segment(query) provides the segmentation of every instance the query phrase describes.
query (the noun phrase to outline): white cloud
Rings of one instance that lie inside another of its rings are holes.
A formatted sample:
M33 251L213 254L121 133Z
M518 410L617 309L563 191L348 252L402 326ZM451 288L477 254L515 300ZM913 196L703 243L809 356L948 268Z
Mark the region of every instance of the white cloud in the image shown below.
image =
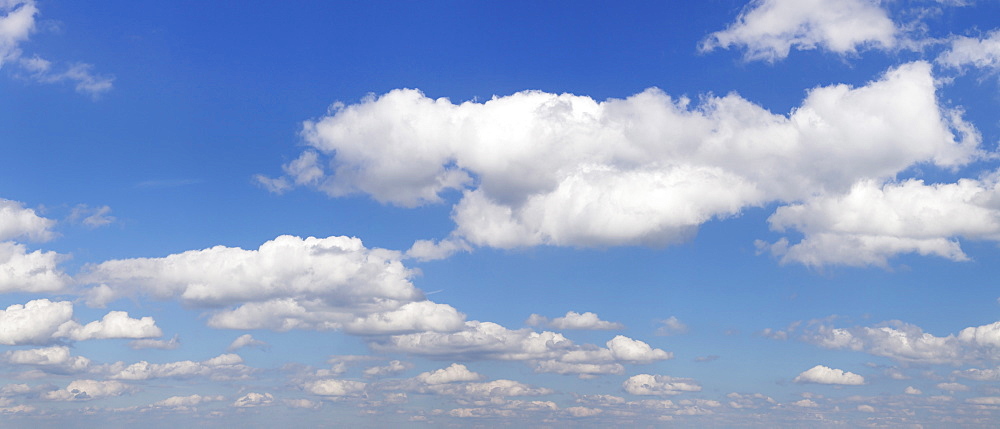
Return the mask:
M163 400L151 404L150 407L159 408L177 408L184 409L194 407L203 403L208 402L223 401L224 397L220 395L214 396L204 396L196 394L186 396L173 396Z
M53 71L52 62L36 56L29 58L20 58L19 63L22 70L26 72L31 79L40 83L52 83L69 82L75 84L75 88L78 93L89 95L96 98L112 89L114 77L95 74L93 70L93 65L84 63L76 63L69 65L62 71ZM107 220L99 215L107 213L96 213L92 221L101 222Z
M42 398L55 401L87 401L104 397L119 396L123 394L134 390L134 388L118 381L111 380L107 381L101 381L85 379L72 381L65 389L56 390L45 393Z
M481 380L485 377L480 374L470 371L465 365L453 363L449 367L419 374L415 379L428 385L446 384L447 383L477 381Z
M143 349L151 349L172 350L178 348L180 345L179 336L176 335L169 340L143 339L130 341L128 344L129 347L136 350Z
M332 379L325 379L308 383L305 387L307 391L320 396L335 397L357 396L364 393L367 383L357 381Z
M955 183L926 185L920 179L882 185L872 180L859 181L847 194L818 197L799 204L779 207L769 219L772 229L781 231L796 229L805 235L801 242L788 246L787 240L767 247L785 262L797 262L813 266L828 264L887 266L888 258L901 253L914 253L937 256L957 261L969 260L958 244L957 237L984 240L1000 241L1000 174L995 173L980 180L963 179Z
M272 405L274 399L273 395L269 393L262 393L250 392L234 401L233 407L246 408L264 406Z
M725 30L713 33L701 44L702 51L739 46L746 48L745 58L749 60L765 60L772 61L787 57L791 49L810 50L818 47L840 54L853 54L860 48L875 47L885 49L894 47L897 43L897 27L877 2L866 0L755 0L748 5L733 24Z
M19 44L27 39L35 25L35 17L39 11L32 0L24 1L7 1L0 4L0 25L0 68L4 63L20 56Z
M492 398L514 396L533 396L546 395L554 393L552 389L536 387L512 380L501 379L485 382L455 383L439 384L427 386L427 390L438 394L458 396L461 397L488 397Z
M853 373L831 368L822 365L818 365L803 372L794 378L792 382L799 383L812 383L825 384L848 385L861 385L865 383L864 377Z
M127 365L121 361L109 366L108 371L111 379L126 380L145 380L163 378L183 378L202 377L214 380L246 379L257 370L243 364L242 358L235 354L224 354L201 362L196 362L188 360L164 363L151 363L143 361Z
M0 292L14 292L53 293L62 291L71 283L71 279L58 268L58 263L65 259L65 256L52 251L47 251L36 250L29 253L23 244L11 242L0 242Z
M628 98L598 102L588 97L528 91L487 101L454 104L446 99L431 99L414 90L397 90L348 106L341 106L327 116L307 123L303 132L310 163L331 168L310 171L302 186L313 186L333 196L364 192L379 201L408 206L439 202L441 191L461 190L461 198L453 208L454 232L442 242L506 248L544 244L570 246L665 245L688 240L705 221L739 215L744 208L844 193L860 180L885 181L918 162L949 168L963 165L981 156L979 134L954 111L939 106L930 64L916 61L887 71L882 77L861 87L838 85L813 88L800 106L787 115L776 115L734 94L723 97L705 96L699 106L652 89ZM428 241L413 249L413 256L444 257L451 251Z
M962 36L957 36L952 39L950 49L938 56L936 62L942 65L953 68L960 68L969 65L979 68L996 70L1000 68L1000 30L994 30L981 39Z
M362 373L367 377L378 377L397 374L413 367L413 364L396 360L391 360L387 365L381 366L375 366L367 368Z
M45 299L31 300L23 305L17 304L9 306L6 310L0 310L0 344L9 345L34 344L43 344L51 342L60 326L71 321L73 310L72 303L67 301L55 302Z
M143 317L139 319L130 318L127 312L119 311L111 311L104 316L101 321L95 321L82 326L75 322L70 321L61 325L54 336L79 341L94 339L125 338L149 338L162 336L162 330L155 325L153 317Z
M635 395L675 395L687 392L696 392L701 390L701 386L697 384L694 380L682 378L677 378L664 375L638 374L627 379L622 386L626 392Z
M809 408L813 408L818 407L818 404L810 399L803 399L798 401L792 402L792 406L793 405L800 407Z
M951 392L964 391L968 391L969 387L965 385L959 383L951 382L946 383L939 383L935 386L939 389Z
M38 216L33 209L24 208L22 204L15 201L0 199L0 241L25 238L35 241L46 241L51 239L55 236L51 229L56 221ZM2 46L2 31L0 31L0 46Z
M251 334L245 334L238 337L227 347L227 351L231 352L242 348L247 347L267 348L269 346L266 342L255 339Z
M18 365L27 365L45 367L49 372L53 372L52 370L67 372L79 372L85 370L90 367L91 361L85 357L81 356L72 356L67 346L54 346L38 349L16 350L4 352L4 360L8 363Z
M208 325L216 328L239 329L342 329L350 333L365 335L394 334L427 331L454 331L462 328L465 316L450 306L426 301L422 292L415 288L410 281L415 272L402 265L400 252L366 248L359 239L346 237L306 238L280 236L254 250L217 246L209 249L189 251L160 258L141 258L109 261L87 267L79 277L81 281L98 285L89 290L89 303L103 305L123 296L145 295L158 299L177 299L188 305L211 308Z
M570 374L577 375L582 379L592 378L598 375L609 374L623 374L625 370L624 366L619 363L573 363L556 360L545 360L536 362L535 367L535 371L541 373Z
M996 360L996 351L1000 344L1000 322L979 326L965 328L958 333L940 337L923 331L920 327L899 321L890 321L867 327L836 328L830 325L813 321L802 328L799 339L825 348L838 349L848 349L885 357L899 361L929 364L957 364L977 362L983 360ZM968 377L989 377L992 370L969 370ZM778 331L786 335L796 333L794 329L786 331Z
M568 311L565 316L560 317L550 320L543 316L532 314L526 323L531 326L547 326L552 329L569 330L619 330L624 329L624 325L620 323L601 320L596 313L589 312L579 313L572 311Z
M683 334L688 331L688 326L674 316L672 316L667 319L659 321L663 325L656 330L656 334L664 336Z

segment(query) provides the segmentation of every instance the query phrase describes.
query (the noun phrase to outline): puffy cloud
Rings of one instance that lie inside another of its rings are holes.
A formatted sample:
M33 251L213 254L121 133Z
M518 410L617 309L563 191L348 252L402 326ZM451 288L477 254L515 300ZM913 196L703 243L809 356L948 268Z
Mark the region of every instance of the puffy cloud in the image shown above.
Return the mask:
M53 346L45 348L22 350L14 350L5 352L3 356L5 361L11 364L45 367L50 373L54 369L58 371L67 372L79 372L85 370L90 367L91 361L85 357L81 356L72 356L68 347L64 346Z
M251 334L245 334L238 337L227 347L227 351L231 352L245 347L252 347L265 348L269 346L266 342L255 339Z
M790 403L793 405L800 407L809 408L813 408L818 407L818 404L814 401L810 399L804 399Z
M969 260L958 244L957 237L985 240L1000 241L1000 174L992 174L980 180L962 179L955 183L928 185L918 179L881 185L872 180L860 181L846 194L817 197L800 204L779 207L769 219L772 229L783 231L790 229L801 231L805 236L801 242L789 246L786 239L767 247L785 262L797 262L813 266L828 264L887 266L887 259L899 253L915 253L938 256L957 261Z
M565 316L556 318L551 320L543 316L532 314L528 319L527 324L533 326L547 326L553 329L568 330L619 330L624 329L624 325L620 323L601 320L596 313L586 312L581 314L573 311L568 311Z
M792 382L799 383L812 383L825 384L848 385L861 385L865 383L864 377L853 373L831 368L822 365L818 365L803 372L794 378Z
M332 379L325 379L308 383L305 387L307 391L317 395L331 397L338 397L355 396L363 394L367 385L366 383L357 381Z
M453 363L449 367L419 374L414 379L428 385L433 385L457 382L466 382L482 380L485 377L480 374L470 371L465 365Z
M904 393L910 395L921 395L923 392L919 389L916 388L912 386L908 386L904 389Z
M45 299L31 300L23 305L17 304L9 306L6 310L0 310L0 344L9 345L32 344L42 344L51 342L55 334L62 325L71 321L73 310L72 303L67 301L55 302Z
M346 237L306 238L280 236L254 250L217 246L209 249L189 251L160 258L142 258L109 261L87 267L79 277L82 281L97 285L89 291L91 304L102 305L122 296L145 295L160 299L178 299L185 304L212 308L207 325L218 328L239 329L342 329L350 333L366 335L393 334L427 331L454 331L462 328L465 316L450 306L426 301L423 294L409 282L414 272L403 265L399 252L366 248L359 239Z
M706 221L738 215L744 208L846 192L861 179L886 180L916 163L929 163L948 168L963 165L980 156L978 133L955 111L943 109L937 102L935 81L928 62L913 62L896 67L863 87L836 85L813 88L800 106L787 115L774 114L736 95L704 97L697 107L653 88L623 100L596 101L588 97L528 91L481 102L454 104L445 99L431 99L414 90L397 90L348 106L341 105L329 115L306 123L302 136L310 147L303 156L314 166L301 182L336 196L362 192L379 201L408 206L439 202L441 193L454 188L462 193L451 214L457 228L443 242L507 248L545 244L570 246L665 245L687 240ZM445 255L451 250L439 249L431 242L415 246L414 255ZM855 2L841 2L835 6L850 9Z
M691 379L677 378L664 375L638 374L627 379L622 386L625 391L634 395L675 395L687 392L695 392L701 390L701 386Z
M26 208L20 203L15 201L0 199L0 241L25 238L36 241L47 241L55 236L51 229L56 221L38 216L34 210ZM0 17L0 56L0 64L2 64L2 54L4 33L10 31L10 27L5 27L6 19Z
M936 63L953 68L959 68L969 65L979 68L992 69L1000 69L1000 30L992 30L986 37L981 39L962 36L956 36L951 40L949 49L936 58Z
M24 245L12 242L0 242L0 291L5 293L14 292L49 293L60 292L71 282L70 278L57 267L58 263L66 257L55 252L38 250L28 253Z
M996 351L1000 344L1000 322L979 326L965 328L957 334L940 337L923 331L920 327L899 321L890 321L867 327L837 328L828 324L812 321L802 328L798 339L827 348L855 350L900 361L930 364L940 364L944 363L957 364L975 362L982 360L996 360ZM989 370L971 370L968 374L986 377ZM777 331L785 335L796 334L795 328L787 331Z
M82 326L75 322L69 322L61 325L55 336L80 341L94 339L123 338L146 338L163 336L161 329L155 325L153 317L143 317L139 319L130 318L127 312L121 311L111 311L104 316L101 321L95 321Z
M129 380L144 380L162 378L181 378L206 377L215 380L224 380L246 378L257 370L244 365L241 356L234 354L225 354L200 362L196 362L188 360L164 363L160 364L141 361L128 365L122 362L109 365L110 379Z
M7 1L0 4L0 25L0 68L6 62L19 56L20 52L18 45L27 39L34 28L35 20L38 10L33 0L24 1Z
M713 33L701 44L702 51L739 46L746 48L745 57L749 60L765 60L772 61L787 57L791 49L810 50L818 47L841 54L851 54L864 47L892 48L897 44L897 29L885 10L881 9L876 2L865 0L755 0L748 5L733 24L725 30Z
M65 389L51 391L44 394L42 398L55 401L86 401L105 397L118 396L130 391L134 390L134 388L116 380L100 381L85 379L72 381Z
M427 386L427 390L438 394L450 395L464 397L487 397L530 396L548 395L554 393L551 389L531 386L523 383L511 380L500 379L487 382L457 383L439 384Z
M532 361L536 372L552 372L562 374L578 374L585 376L600 374L617 374L623 372L622 363L642 364L673 358L672 353L653 348L644 342L619 335L606 343L607 349L591 345L577 345L560 334L547 331L539 333L529 329L511 330L490 322L469 321L463 331L451 333L426 332L375 339L370 344L374 350L389 352L403 352L422 356L470 359L491 359Z
M269 393L262 393L250 392L234 401L232 406L242 408L246 408L264 406L272 405L274 399L273 395Z

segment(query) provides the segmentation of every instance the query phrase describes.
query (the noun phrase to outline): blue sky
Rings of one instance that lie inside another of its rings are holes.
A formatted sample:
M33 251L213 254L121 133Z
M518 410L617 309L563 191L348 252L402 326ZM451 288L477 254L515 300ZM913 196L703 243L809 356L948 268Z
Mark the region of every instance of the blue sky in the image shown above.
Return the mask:
M786 0L678 2L210 2L0 0L0 389L2 420L16 427L254 426L457 427L502 426L550 427L667 426L692 427L994 427L1000 416L1000 294L995 287L1000 236L1000 171L998 166L1000 37L995 20L1000 4L984 0Z

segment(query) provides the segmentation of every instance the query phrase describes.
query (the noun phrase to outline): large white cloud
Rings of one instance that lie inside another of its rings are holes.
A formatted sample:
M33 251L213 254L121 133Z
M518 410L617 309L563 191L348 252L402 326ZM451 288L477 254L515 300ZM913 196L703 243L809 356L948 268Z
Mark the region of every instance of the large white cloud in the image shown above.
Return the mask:
M113 380L103 381L85 379L72 381L66 388L47 392L41 396L45 399L56 401L88 401L105 397L118 396L135 390L135 388L121 382Z
M772 229L782 231L793 229L804 233L804 239L791 245L785 240L761 246L781 257L782 262L797 262L814 266L830 264L887 266L889 257L902 253L933 255L959 261L968 260L967 255L962 251L957 238L1000 241L1000 174L994 173L979 179L963 179L954 183L926 184L918 179L881 185L873 180L860 181L845 194L816 197L799 204L779 207L769 220Z
M137 319L130 318L126 312L116 311L109 312L100 320L81 325L73 319L73 304L68 301L55 302L45 299L31 300L24 305L18 304L12 305L0 311L0 344L9 345L34 344L46 344L62 338L78 341L94 339L125 338L140 338L157 337L163 334L150 316Z
M747 6L734 23L724 30L713 33L703 42L701 49L707 52L716 48L742 47L746 49L745 57L752 60L759 59L772 61L787 57L791 49L806 50L820 48L841 54L855 53L858 49L867 47L892 48L897 44L898 29L885 10L879 7L877 1L863 0L754 0Z
M81 356L72 356L69 347L65 346L54 346L45 348L21 350L14 350L5 352L3 356L5 361L11 364L20 365L27 365L45 368L46 372L77 372L85 370L90 367L91 362L88 358Z
M0 243L0 292L16 292L51 293L63 291L71 282L71 278L59 269L58 264L66 257L55 252L38 250L29 253L24 245L9 241Z
M433 385L457 382L469 382L482 380L484 376L469 370L465 365L454 363L448 367L432 371L421 373L413 379L429 385Z
M827 367L822 365L817 365L801 373L793 379L793 382L800 383L834 384L841 385L861 385L865 383L864 377L857 374Z
M445 99L431 99L414 90L397 90L348 106L340 105L331 115L307 122L302 135L311 148L287 171L289 183L315 187L335 196L363 192L382 202L411 206L442 201L441 194L450 189L462 191L451 216L457 225L451 236L438 243L420 242L410 255L428 260L474 245L506 248L544 244L573 246L664 245L689 239L704 221L738 215L742 209L775 201L790 202L849 191L860 180L885 181L918 162L950 168L963 165L981 156L979 135L956 111L939 106L930 63L916 62L901 65L864 86L831 85L812 89L801 105L786 115L774 114L737 95L703 97L697 106L653 88L623 100L594 101L590 97L529 91L486 101L455 104Z
M109 261L87 267L79 277L82 281L96 285L89 292L90 303L102 305L122 296L144 295L159 299L177 299L188 305L214 308L207 324L219 328L242 329L342 329L351 333L370 335L426 331L454 331L462 328L466 317L450 306L426 301L423 294L409 280L415 273L402 265L400 252L366 248L359 239L345 237L305 238L282 236L263 244L256 250L217 246L209 249L189 251L160 258L142 258Z

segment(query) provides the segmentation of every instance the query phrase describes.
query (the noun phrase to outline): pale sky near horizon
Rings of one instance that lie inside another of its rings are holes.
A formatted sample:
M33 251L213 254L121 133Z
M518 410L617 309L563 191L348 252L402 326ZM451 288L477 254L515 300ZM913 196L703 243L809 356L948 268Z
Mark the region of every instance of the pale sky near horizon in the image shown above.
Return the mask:
M257 2L0 0L0 425L16 427L294 426L299 427L995 427L1000 421L1000 207L1000 28L1000 3L992 0L712 0L700 2L346 1Z

